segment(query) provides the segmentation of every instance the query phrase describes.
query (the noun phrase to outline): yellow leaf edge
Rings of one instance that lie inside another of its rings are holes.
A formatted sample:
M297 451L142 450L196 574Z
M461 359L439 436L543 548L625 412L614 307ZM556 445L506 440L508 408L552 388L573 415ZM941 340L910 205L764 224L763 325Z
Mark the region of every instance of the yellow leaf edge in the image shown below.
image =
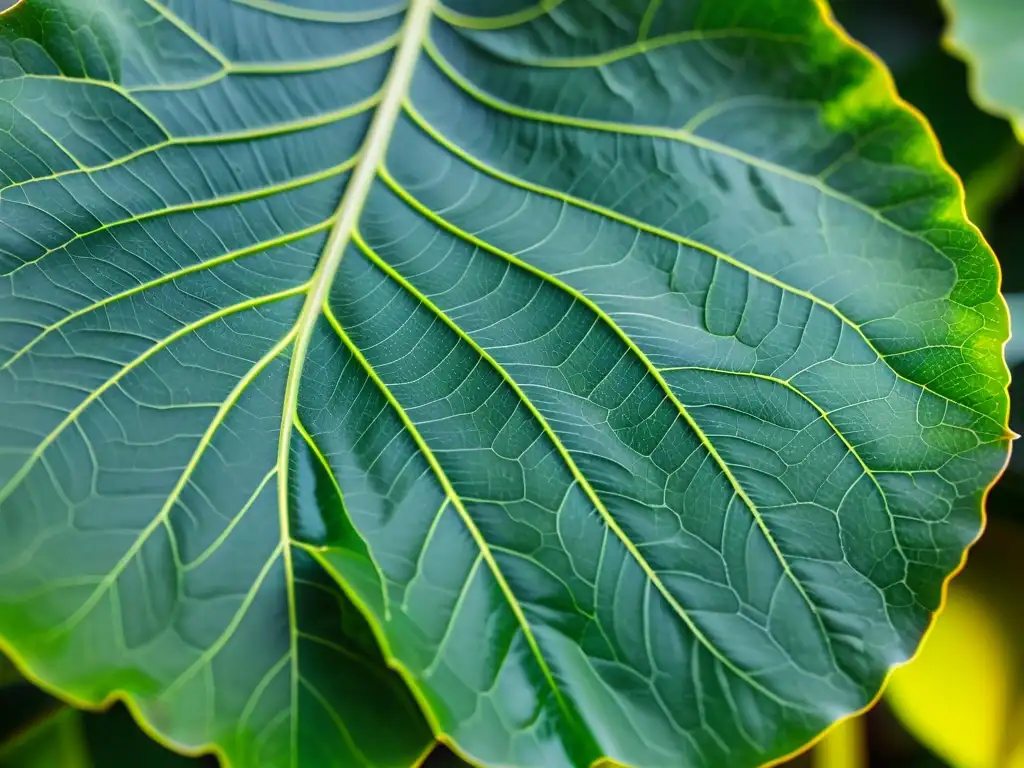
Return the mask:
M902 97L888 68L876 53L849 35L834 17L827 0L813 0L822 22L848 50L853 50L870 63L878 75L885 92L877 94L914 117L925 133L935 152L939 168L955 181L956 201L960 216L977 235L990 254L997 273L998 297L1003 306L1007 320L1002 348L1004 352L1010 333L1008 318L1009 312L1002 290L1003 276L1001 266L984 235L968 216L964 183L959 175L946 160L934 129L920 110ZM1008 449L1002 467L983 492L980 507L981 524L975 537L965 548L958 564L943 581L939 606L934 612L914 652L909 658L890 667L876 693L870 701L862 707L837 719L804 745L791 752L762 764L759 768L775 768L810 751L841 725L866 713L880 701L895 670L913 662L920 652L948 601L949 587L953 580L966 566L970 551L987 529L987 504L990 493L1006 471L1010 458ZM977 103L981 103L976 97L977 76L976 67L969 66L971 96ZM1009 428L1009 412L1006 413L1005 436L1012 441L1020 437ZM1004 354L1002 364L1005 380L1009 384L1011 373ZM943 45L963 57L952 45L947 31L943 36ZM951 18L948 0L939 0L940 4ZM1024 143L1024 127L1017 133Z
M960 216L977 235L988 251L997 270L998 295L1008 319L1008 308L1002 293L1002 269L982 232L970 220L967 213L963 181L946 160L935 132L921 111L900 96L889 69L874 52L850 36L835 19L826 0L811 0L823 24L847 50L853 50L870 63L884 89L878 95L912 115L923 129L935 152L940 170L952 177L956 186L956 201ZM47 693L79 710L94 712L104 712L119 703L124 705L139 728L155 742L186 757L214 756L224 768L230 768L231 764L224 750L215 743L193 747L171 740L151 725L130 692L116 689L98 703L81 700L44 681L34 673L4 638L0 636L0 651L26 680ZM960 561L942 583L940 602L911 657L890 667L874 697L860 709L838 718L805 744L791 752L762 764L759 768L775 768L810 751L838 727L872 709L882 697L894 671L914 660L934 626L936 619L946 605L950 582L965 568L970 550L983 534L987 526L986 506L989 494L1006 470L1010 457L1009 449L1002 467L982 494L980 513L981 521L977 535L965 548ZM419 768L438 744L443 744L469 765L476 765L453 742L442 735L428 747L411 768ZM977 96L977 70L968 60L970 76L969 90L976 103L984 104ZM591 768L628 767L606 757L594 761ZM16 0L13 5L0 11L0 20L25 6L26 0ZM967 61L966 56L951 43L947 32L943 37L943 45ZM411 682L401 665L389 663L407 682ZM1010 430L1007 414L1006 435L1010 440L1020 437ZM947 0L939 0L948 16L953 17ZM1010 327L1007 320L1002 349L1008 343ZM1007 384L1011 377L1004 356L1003 367ZM1024 125L1017 133L1024 143ZM1005 113L985 105L986 109L1001 114ZM419 698L414 687L410 686L415 698Z

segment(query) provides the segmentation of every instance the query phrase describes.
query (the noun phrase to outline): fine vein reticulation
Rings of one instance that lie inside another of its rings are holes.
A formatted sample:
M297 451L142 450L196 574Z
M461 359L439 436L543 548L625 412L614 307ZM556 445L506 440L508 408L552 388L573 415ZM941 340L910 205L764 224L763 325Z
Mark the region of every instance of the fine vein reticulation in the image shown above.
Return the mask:
M749 3L563 0L409 0L39 0L0 19L0 641L30 677L84 706L123 695L154 735L187 750L213 749L231 766L414 766L439 738L476 763L584 767L604 757L633 766L750 766L786 755L875 695L889 667L911 655L981 522L981 499L1008 454L1004 311L992 254L963 216L959 190L920 121L898 104L878 67L846 42L811 0Z

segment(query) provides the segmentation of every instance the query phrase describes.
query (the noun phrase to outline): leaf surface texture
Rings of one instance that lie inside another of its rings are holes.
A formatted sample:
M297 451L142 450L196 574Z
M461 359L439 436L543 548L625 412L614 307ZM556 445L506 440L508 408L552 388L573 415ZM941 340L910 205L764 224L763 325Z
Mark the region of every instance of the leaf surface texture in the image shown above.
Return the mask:
M459 0L388 6L365 0L50 0L24 6L3 20L0 156L0 634L45 684L90 703L124 690L155 729L180 744L214 746L237 765L410 765L438 735L477 762L529 766L587 765L602 757L642 766L752 765L786 754L875 695L889 666L911 655L981 522L980 500L1007 457L1005 315L992 254L963 216L960 190L919 120L897 103L879 66L848 44L811 1L713 2Z

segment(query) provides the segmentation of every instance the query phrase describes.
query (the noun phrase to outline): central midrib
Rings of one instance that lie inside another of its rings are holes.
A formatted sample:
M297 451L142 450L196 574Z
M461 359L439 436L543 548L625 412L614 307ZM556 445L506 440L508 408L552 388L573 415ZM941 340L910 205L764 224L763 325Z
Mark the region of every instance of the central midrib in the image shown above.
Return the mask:
M383 161L424 43L432 16L434 0L411 0L401 32L401 39L383 88L381 100L368 130L358 160L336 210L334 223L309 286L305 301L294 329L295 337L285 388L277 460L279 521L283 547L290 629L293 635L291 659L292 704L297 704L298 656L293 636L298 629L291 559L288 511L288 475L290 446L302 374L314 327L321 314L345 252L352 238L379 169ZM297 753L297 729L294 715L292 719L290 753L294 764Z
M400 114L429 27L434 0L411 0L394 61L387 76L380 102L370 126L357 163L336 211L336 221L332 228L311 282L305 303L297 323L298 335L289 373L288 389L296 389L314 324L319 316L352 235L356 228L365 203L386 153L395 124ZM291 399L293 406L298 397Z
M392 133L410 84L432 15L433 0L412 0L402 29L400 42L385 83L379 105L369 128L357 162L337 208L334 223L311 281L302 310L296 323L296 335L286 383L278 457L280 508L282 516L282 533L286 534L287 482L288 452L302 373L313 329L326 301L346 249L350 242L379 169L384 159Z

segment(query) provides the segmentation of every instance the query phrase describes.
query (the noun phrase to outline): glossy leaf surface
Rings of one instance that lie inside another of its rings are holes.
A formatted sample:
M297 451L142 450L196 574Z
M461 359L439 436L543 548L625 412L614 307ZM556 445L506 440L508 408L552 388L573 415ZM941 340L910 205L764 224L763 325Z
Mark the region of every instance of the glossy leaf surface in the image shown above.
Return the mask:
M948 42L973 68L974 97L982 107L1010 119L1020 138L1024 141L1024 5L1016 0L942 0L949 15Z
M352 764L350 735L368 763L397 764L425 746L399 692L373 665L370 650L346 657L365 629L344 603L340 621L306 601L335 602L319 568L326 568L367 617L388 660L403 671L435 732L478 762L531 766L587 765L603 756L642 766L752 765L787 753L875 695L889 666L911 655L980 521L980 499L1006 458L1005 314L992 255L963 215L959 192L920 121L896 103L882 70L843 40L811 1L713 2L457 0L388 6L366 0L49 0L25 6L4 21L1 226L0 634L47 684L90 701L124 688L157 730L183 744L215 743L239 765Z
M240 126L229 93L212 105L207 118L178 103L179 93L205 99L211 91L183 82L218 64L170 8L139 2L26 3L3 18L0 70L8 143L1 148L3 183L0 238L2 379L0 632L36 677L77 703L99 705L115 690L130 693L152 728L183 748L217 750L234 765L410 765L432 741L406 686L386 667L364 619L310 555L293 548L291 521L278 512L278 493L290 493L277 460L282 394L276 390L288 363L282 331L314 261L291 229L312 211L300 182L280 183L298 190L272 198L276 177L294 171L279 138L241 142L237 132L266 133L268 125ZM236 87L216 76L208 90ZM211 6L196 2L190 12L204 14ZM194 123L172 126L172 114ZM286 36L276 55L288 56Z

